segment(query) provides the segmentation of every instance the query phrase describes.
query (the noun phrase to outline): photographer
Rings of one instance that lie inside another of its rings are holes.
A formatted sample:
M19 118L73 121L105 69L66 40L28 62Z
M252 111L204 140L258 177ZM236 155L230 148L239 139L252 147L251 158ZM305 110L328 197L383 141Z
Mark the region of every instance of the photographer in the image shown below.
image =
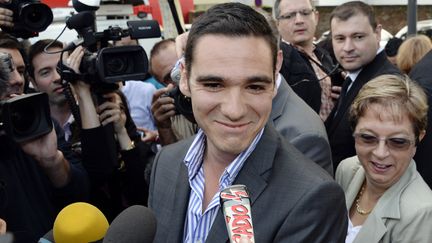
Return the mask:
M175 42L173 39L166 39L155 44L150 53L150 72L155 79L166 87L158 90L154 93L152 103L152 111L158 131L159 141L162 146L167 145L188 137L194 135L197 130L197 125L189 121L182 114L176 114L175 99L166 95L167 93L172 91L177 84L172 79L170 74L177 61Z
M72 202L86 200L88 192L88 180L87 175L79 160L71 150L70 145L66 143L61 128L54 122L54 128L48 133L34 139L18 143L8 136L2 133L0 137L0 146L3 150L0 154L0 218L6 222L8 231L14 233L15 242L35 242L42 236L51 229L56 215L63 207ZM24 81L23 77L24 69L20 70L22 58L17 40L0 32L0 51L9 54L7 62L11 65L1 65L0 79L4 88L0 90L0 96L3 102L10 97L22 94L22 89Z
M91 203L100 208L107 218L111 220L119 213L128 206L136 204L147 205L148 189L148 185L145 179L146 169L154 155L151 150L149 145L142 142L135 125L131 117L125 97L119 90L115 90L102 94L105 101L96 107L89 104L93 104L91 98L92 93L91 88L103 84L94 84L90 85L85 81L75 81L73 86L78 98L83 130L88 126L94 126L100 124L105 130L109 129L109 124L113 123L116 148L111 148L109 143L106 147L102 147L102 153L108 151L107 147L112 150L117 151L114 164L99 164L100 167L110 168L111 172L105 179L92 186L91 199ZM66 63L78 74L84 51L82 47L77 47L67 59ZM89 172L90 178L97 172L97 166L91 168L87 167ZM83 153L86 148L86 144L90 147L90 143L85 143L83 139ZM95 154L99 156L100 152Z
M94 89L99 85L94 83L90 85L88 80L77 80L72 82L77 97L81 118L82 128L80 137L82 145L83 160L91 181L91 203L99 208L110 221L126 207L136 204L147 205L147 197L148 187L145 177L146 168L154 155L148 145L142 142L130 115L125 97L119 90L113 90L97 95L102 96L104 100L101 104L96 106L92 96L96 95ZM81 61L84 55L84 49L79 45L64 62L78 74Z

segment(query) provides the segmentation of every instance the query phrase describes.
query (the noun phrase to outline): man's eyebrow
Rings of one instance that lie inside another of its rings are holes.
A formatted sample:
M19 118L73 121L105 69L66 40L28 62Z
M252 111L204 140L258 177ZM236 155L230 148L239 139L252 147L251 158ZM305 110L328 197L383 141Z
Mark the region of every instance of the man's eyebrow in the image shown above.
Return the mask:
M265 75L259 75L255 76L251 76L246 79L249 82L260 82L271 83L273 82L273 78L270 77ZM196 78L197 82L216 81L220 81L220 82L224 81L224 78L214 75L202 75L204 76L199 76Z
M214 75L200 75L202 76L198 76L196 79L197 82L216 81L223 81L224 79L222 77Z
M273 78L265 75L258 75L256 76L252 76L247 78L248 81L251 82L258 82L273 83Z

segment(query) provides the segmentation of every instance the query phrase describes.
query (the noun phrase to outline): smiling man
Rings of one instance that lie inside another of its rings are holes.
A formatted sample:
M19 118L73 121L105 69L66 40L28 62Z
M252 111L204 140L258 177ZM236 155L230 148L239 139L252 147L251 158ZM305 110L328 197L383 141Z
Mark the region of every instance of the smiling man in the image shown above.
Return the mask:
M354 140L348 118L349 108L354 99L363 85L373 78L383 74L399 74L398 69L389 62L384 51L379 45L381 37L381 25L377 24L374 12L372 7L360 1L351 1L343 4L335 8L331 14L330 18L333 48L337 60L347 72L347 78L342 86L341 94L335 109L334 109L325 123L332 151L333 161L333 168L336 169L341 160L355 155Z
M163 148L155 159L151 178L149 204L156 216L158 224L155 242L228 242L228 235L219 200L220 191L231 185L242 184L247 187L250 195L256 242L342 242L346 234L347 220L343 192L323 169L305 157L281 136L268 121L272 106L272 100L276 93L275 78L280 68L282 55L277 46L277 41L264 17L248 6L237 3L229 3L213 6L194 23L188 37L180 87L182 93L191 98L194 115L201 130L193 137Z

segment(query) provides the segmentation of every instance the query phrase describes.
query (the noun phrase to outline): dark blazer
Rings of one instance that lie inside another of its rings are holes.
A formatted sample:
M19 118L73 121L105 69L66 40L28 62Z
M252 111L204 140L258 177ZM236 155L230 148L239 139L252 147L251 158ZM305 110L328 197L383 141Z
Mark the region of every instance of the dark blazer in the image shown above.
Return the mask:
M333 109L325 123L332 151L333 164L333 168L336 169L341 160L356 155L351 126L348 118L349 116L349 109L355 98L365 83L378 76L384 74L400 74L400 71L392 64L388 61L385 52L382 51L368 64L364 67L357 77L340 105L339 110ZM339 106L338 102L335 107Z
M293 145L308 158L315 162L327 171L330 175L334 175L333 165L331 157L331 151L326 130L322 121L318 114L311 109L292 89L286 82L282 76L282 80L278 88L277 94L273 99L270 117L277 131L289 142Z
M321 92L322 90L319 81L307 56L303 53L299 51L291 45L281 41L280 47L283 53L283 63L280 72L297 95L301 98L318 114L321 106ZM337 72L337 67L336 69L331 57L325 50L320 47L316 46L314 53L321 63L326 73L331 74L332 83L333 82L339 83L341 79L340 72Z
M409 74L410 78L418 82L424 89L427 95L429 107L428 112L428 125L426 130L426 134L422 141L418 144L416 153L414 157L418 170L428 185L432 188L432 163L430 162L432 145L432 51L430 51L414 66Z
M245 184L250 193L251 208L256 242L345 242L347 222L347 216L343 191L324 170L305 157L281 137L275 130L272 124L268 123L261 139L239 173L233 184ZM157 217L157 230L154 242L183 242L184 225L190 192L186 165L182 161L193 140L190 138L162 148L155 159L151 177L149 205ZM228 236L222 211L220 209L205 242L228 242Z

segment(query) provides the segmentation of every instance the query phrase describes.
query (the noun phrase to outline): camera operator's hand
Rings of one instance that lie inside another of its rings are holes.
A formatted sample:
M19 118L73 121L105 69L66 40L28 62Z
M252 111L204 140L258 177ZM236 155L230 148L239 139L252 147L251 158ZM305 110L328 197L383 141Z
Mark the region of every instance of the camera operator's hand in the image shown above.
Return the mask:
M58 150L57 145L57 137L54 129L49 133L32 140L21 143L21 147L25 153L29 155L39 162L39 164L48 176L55 187L61 187L67 184L69 180L69 175L70 167L68 161L64 157L62 152Z
M72 83L78 102L80 111L81 120L81 124L83 129L89 129L97 127L101 125L91 93L89 84L83 81L78 80ZM84 48L82 46L78 46L70 55L65 54L63 58L63 63L67 66L72 69L78 74L80 73L79 69L84 52Z
M0 27L13 27L13 12L10 10L5 8L1 8L0 6ZM0 3L8 3L12 1L13 0L0 0Z
M153 96L151 109L155 122L156 127L158 128L159 139L160 145L165 145L173 143L178 140L172 129L171 124L171 119L175 114L175 108L174 99L171 97L163 95L165 94L174 88L174 85L170 84L166 87L160 89L155 92Z
M121 132L121 130L125 128L126 119L126 115L124 111L124 105L121 100L118 94L113 92L102 95L107 101L98 106L97 110L99 114L100 121L104 126L109 123L113 122L115 131L116 133Z
M163 95L170 91L175 87L171 84L170 83L167 87L157 90L153 95L152 104L151 108L155 121L155 125L159 128L171 128L171 122L170 118L175 115L175 108L174 99L171 97L165 96Z
M4 220L0 218L0 235L1 235L5 234L7 229L7 225L5 221Z
M98 106L97 110L99 114L100 121L104 126L112 122L114 126L114 130L117 136L117 140L118 140L121 150L128 150L134 147L132 142L128 134L125 126L126 122L126 116L124 106L120 97L117 93L113 92L102 95L107 101Z

